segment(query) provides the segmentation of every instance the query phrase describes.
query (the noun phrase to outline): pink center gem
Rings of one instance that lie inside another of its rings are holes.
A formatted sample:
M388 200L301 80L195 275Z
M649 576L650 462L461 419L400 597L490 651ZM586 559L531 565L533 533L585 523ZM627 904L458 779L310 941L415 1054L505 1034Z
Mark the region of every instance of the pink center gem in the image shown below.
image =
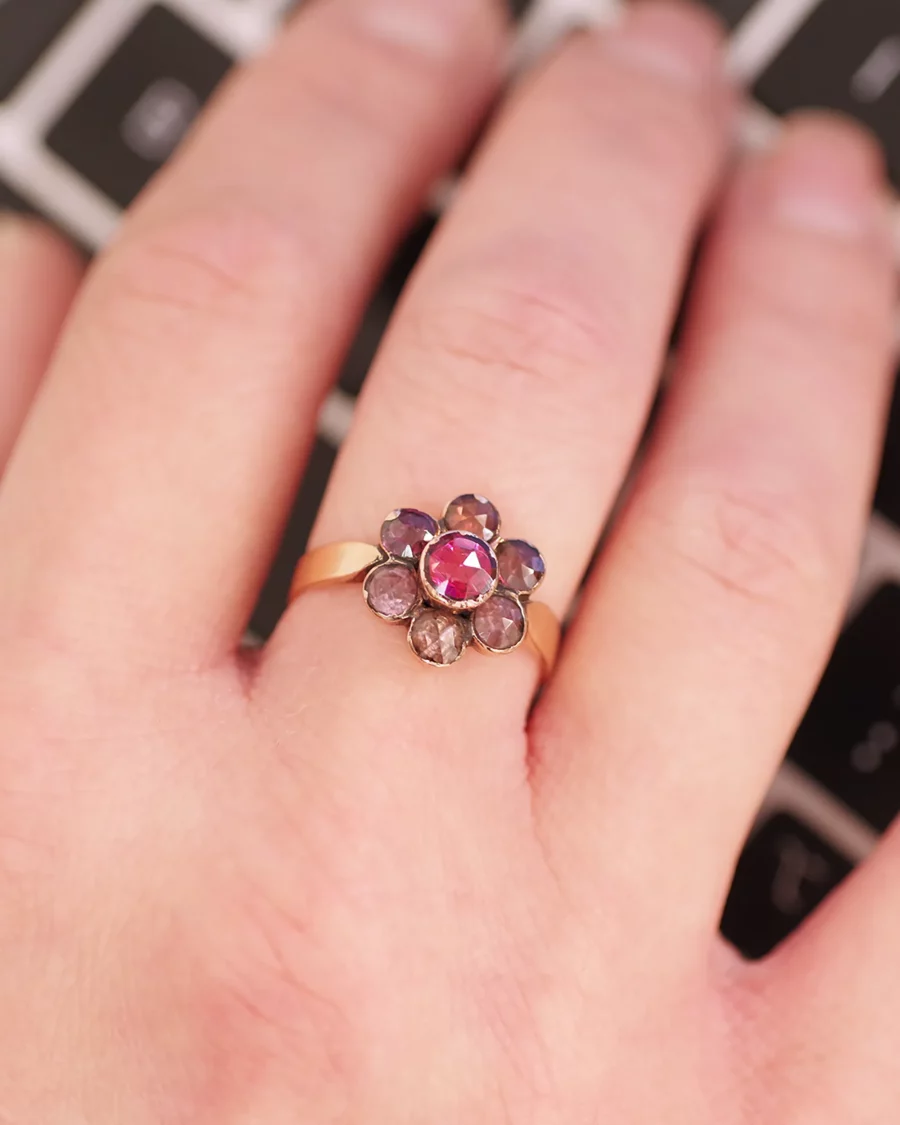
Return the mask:
M478 537L470 534L447 532L436 539L429 545L423 557L423 577L427 585L439 600L471 608L485 600L495 590L497 579L497 561L490 547Z

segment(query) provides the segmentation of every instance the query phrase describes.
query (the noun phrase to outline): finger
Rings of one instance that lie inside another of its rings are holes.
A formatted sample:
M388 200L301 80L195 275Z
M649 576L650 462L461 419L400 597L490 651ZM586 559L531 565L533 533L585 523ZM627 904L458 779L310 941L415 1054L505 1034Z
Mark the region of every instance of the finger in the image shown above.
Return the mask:
M86 617L93 637L171 661L174 649L193 665L217 659L235 644L250 613L295 487L318 407L378 269L434 179L465 144L497 81L503 22L494 0L323 0L304 9L272 51L232 82L183 154L150 192L91 281L48 383L0 507L0 539L5 545L3 600L33 624L35 616L83 647Z
M414 506L438 513L454 495L471 491L489 496L502 513L504 534L535 541L547 559L547 579L540 596L559 612L567 605L583 570L647 409L687 257L721 160L725 130L718 30L708 16L684 5L648 3L637 6L621 28L576 38L521 91L495 132L413 282L369 380L324 504L315 540L366 539L392 507ZM534 666L517 660L500 662L519 683L523 700L533 685ZM294 634L290 616L286 645Z
M0 215L0 472L6 464L54 348L81 276L81 265L75 252L57 236L34 221L14 215Z
M895 967L900 918L897 889L900 866L900 826L895 824L871 857L838 888L814 914L767 962L734 975L734 983L749 1011L758 1013L766 1051L758 1061L771 1074L773 1083L788 1077L786 1060L795 1059L793 1080L782 1085L791 1091L792 1104L784 1107L786 1120L818 1119L813 1108L828 1106L831 1120L885 1121L886 1106L895 1106L900 1096L900 1082L896 1062L900 1039L897 1011L900 1003L900 978Z
M871 142L847 123L815 118L792 125L775 154L751 161L738 177L706 256L678 372L643 471L589 589L558 677L536 721L535 778L545 831L566 854L565 869L590 892L611 848L628 859L630 877L653 886L660 854L681 877L653 906L695 925L715 926L740 845L827 658L855 568L867 511L889 384L893 274L886 230L881 162Z

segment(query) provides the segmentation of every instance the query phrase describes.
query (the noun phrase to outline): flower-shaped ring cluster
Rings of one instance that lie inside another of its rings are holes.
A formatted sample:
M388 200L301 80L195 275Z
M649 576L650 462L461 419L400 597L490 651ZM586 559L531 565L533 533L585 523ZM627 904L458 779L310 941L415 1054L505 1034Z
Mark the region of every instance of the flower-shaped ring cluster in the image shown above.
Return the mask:
M467 493L449 502L440 521L417 509L397 509L385 519L381 533L381 547L385 558L370 569L364 581L364 596L369 607L378 617L391 622L408 622L409 645L422 662L435 666L453 665L472 643L487 653L513 652L525 639L528 630L527 601L543 580L546 565L538 549L524 540L500 538L500 516L495 506L483 497Z

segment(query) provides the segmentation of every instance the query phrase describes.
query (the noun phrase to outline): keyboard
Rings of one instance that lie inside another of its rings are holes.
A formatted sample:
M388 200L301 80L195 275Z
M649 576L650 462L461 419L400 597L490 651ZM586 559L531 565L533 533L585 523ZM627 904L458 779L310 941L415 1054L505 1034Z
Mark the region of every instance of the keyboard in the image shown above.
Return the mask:
M115 230L123 210L172 154L220 81L235 63L264 46L299 0L0 0L0 207L34 212L55 223L90 253L103 245ZM900 393L892 410L867 547L851 612L827 671L751 833L738 867L722 921L723 934L749 958L763 957L792 932L868 853L900 809ZM730 28L732 66L756 97L747 127L774 126L779 115L801 107L828 107L855 115L881 136L894 182L900 190L900 5L890 0L706 0ZM321 414L319 436L277 559L253 617L252 630L262 640L270 634L282 613L294 565L302 554L341 440L391 312L436 223L440 192L406 239L367 310L336 388ZM579 19L612 13L612 0L508 0L530 52L538 51Z

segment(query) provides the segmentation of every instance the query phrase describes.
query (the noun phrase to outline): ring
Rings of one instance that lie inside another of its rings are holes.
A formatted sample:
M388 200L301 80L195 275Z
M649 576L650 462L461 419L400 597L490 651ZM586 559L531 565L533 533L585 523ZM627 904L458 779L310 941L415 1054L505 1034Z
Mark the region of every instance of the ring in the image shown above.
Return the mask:
M457 662L470 646L491 655L505 655L527 645L540 657L542 679L551 675L560 643L560 625L548 605L530 600L545 578L546 568L542 554L527 540L500 537L500 514L490 501L473 493L452 499L439 521L424 511L405 507L391 512L382 524L379 546L358 542L340 542L314 549L303 556L297 566L290 593L291 603L310 587L361 581L366 605L381 620L406 625L409 648L424 664L444 668Z

